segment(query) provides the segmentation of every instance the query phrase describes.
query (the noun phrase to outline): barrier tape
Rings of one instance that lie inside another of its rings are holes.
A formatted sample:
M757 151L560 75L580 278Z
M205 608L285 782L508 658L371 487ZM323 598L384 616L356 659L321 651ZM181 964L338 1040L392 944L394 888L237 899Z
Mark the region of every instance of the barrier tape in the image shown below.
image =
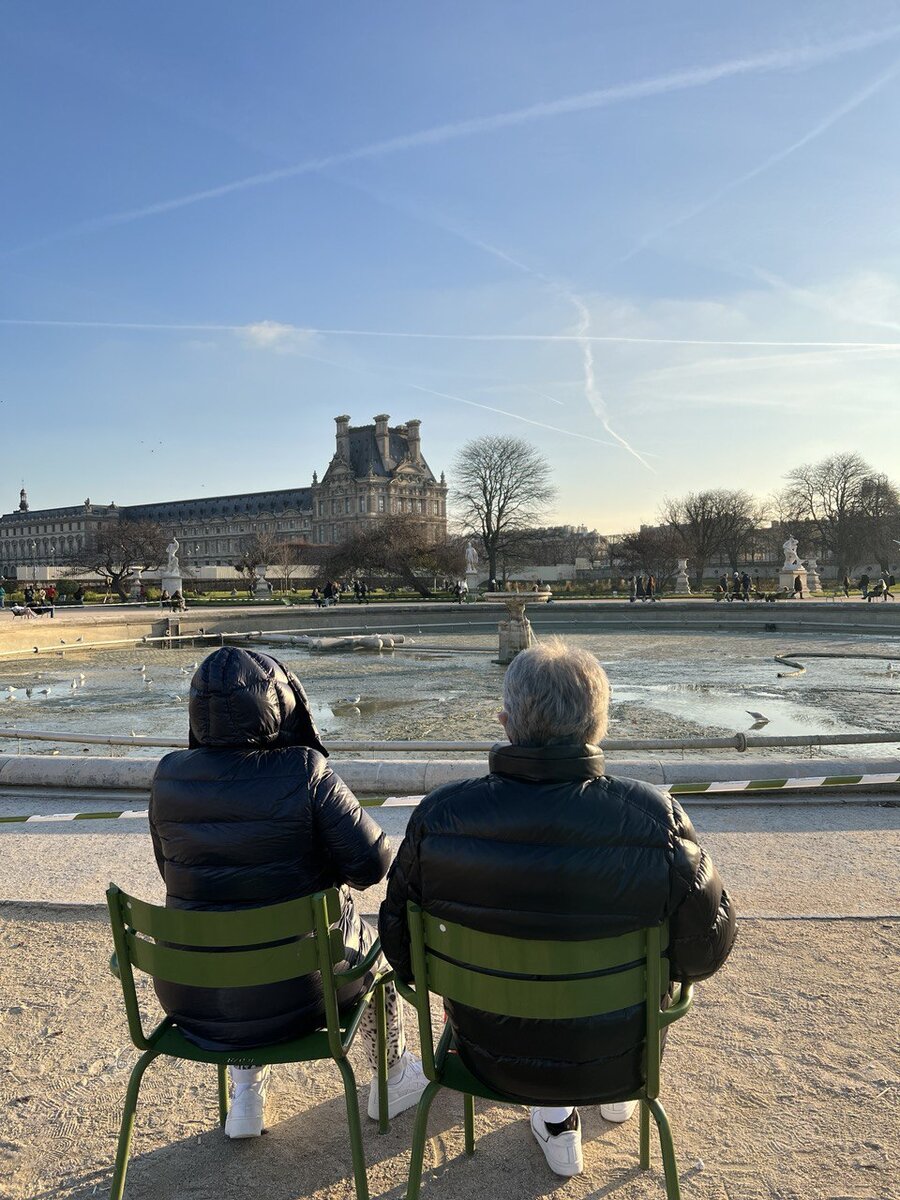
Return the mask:
M900 783L900 773L875 774L722 781L713 782L675 783L664 789L673 795L681 795L762 791L784 791L869 786ZM51 814L0 816L0 823L47 823L95 820L118 820L148 817L148 809ZM418 796L389 796L381 800L361 801L362 807L415 807L426 797Z

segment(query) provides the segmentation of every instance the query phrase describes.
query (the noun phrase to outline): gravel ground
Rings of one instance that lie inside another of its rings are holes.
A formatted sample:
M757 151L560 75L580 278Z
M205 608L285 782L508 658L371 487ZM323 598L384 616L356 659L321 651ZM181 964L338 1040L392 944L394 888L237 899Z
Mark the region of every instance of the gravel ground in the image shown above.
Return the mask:
M695 1011L673 1031L664 1069L663 1097L672 1120L685 1200L899 1200L900 1156L896 1139L900 1082L895 1019L900 921L745 922L735 952L719 976L699 987ZM99 913L0 909L0 1045L3 1057L0 1096L5 1115L0 1151L0 1194L7 1200L87 1200L107 1194L120 1106L135 1053L129 1042L117 984L106 969L111 939ZM215 1125L215 1095L212 1069L158 1062L145 1077L127 1193L129 1200L230 1200L258 1195L274 1200L350 1200L353 1194L342 1101L334 1069L324 1065L279 1068L274 1089L277 1123L260 1141L229 1144ZM637 1126L608 1126L595 1110L584 1110L586 1174L566 1183L549 1173L518 1108L477 1103L478 1152L472 1162L463 1159L460 1098L446 1094L434 1104L423 1194L436 1200L491 1190L498 1200L528 1200L560 1193L575 1198L610 1196L625 1200L664 1195L657 1151L648 1176L637 1170ZM364 1117L371 1195L399 1200L404 1191L413 1116L404 1114L383 1138Z

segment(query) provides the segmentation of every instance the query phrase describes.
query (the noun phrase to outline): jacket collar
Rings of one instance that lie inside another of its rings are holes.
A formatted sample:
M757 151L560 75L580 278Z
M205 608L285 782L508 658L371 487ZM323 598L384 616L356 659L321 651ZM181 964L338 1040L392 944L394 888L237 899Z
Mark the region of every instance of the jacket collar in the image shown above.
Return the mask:
M587 744L552 745L536 747L496 743L490 752L489 767L491 773L532 782L554 782L588 780L601 777L605 770L604 756L599 746Z

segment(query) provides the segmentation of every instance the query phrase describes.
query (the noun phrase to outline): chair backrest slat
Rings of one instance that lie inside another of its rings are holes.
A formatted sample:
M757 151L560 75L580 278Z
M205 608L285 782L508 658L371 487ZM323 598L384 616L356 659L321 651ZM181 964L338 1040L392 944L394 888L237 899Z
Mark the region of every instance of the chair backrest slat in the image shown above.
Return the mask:
M646 942L644 930L637 930L622 935L598 939L571 941L541 941L486 933L422 912L426 947L455 962L478 968L512 974L555 976L577 975L615 969L642 962L646 956ZM667 930L664 926L663 932L662 949L667 948Z
M120 892L120 907L125 924L145 935L156 939L193 947L247 947L312 933L315 924L312 897L308 896L264 907L216 912L165 908L148 903ZM333 888L328 894L330 921L337 920L340 913L339 898Z
M133 966L159 979L174 983L203 987L226 988L252 986L284 981L306 975L329 965L320 963L319 948L314 937L304 937L281 945L238 950L186 948L153 943L126 931L129 958ZM329 939L334 963L340 960L344 952L340 930L331 930Z
M536 980L474 971L448 962L426 952L428 989L445 997L484 1011L515 1017L542 1019L569 1019L602 1015L631 1006L644 1004L646 999L646 970L644 964L607 974L575 979L557 978Z

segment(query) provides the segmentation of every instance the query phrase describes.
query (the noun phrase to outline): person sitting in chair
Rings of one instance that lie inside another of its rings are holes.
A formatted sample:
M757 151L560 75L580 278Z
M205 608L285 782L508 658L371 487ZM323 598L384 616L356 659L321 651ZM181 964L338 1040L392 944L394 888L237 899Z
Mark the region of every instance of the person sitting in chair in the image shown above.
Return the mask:
M191 681L189 747L162 758L152 780L149 820L154 852L166 889L166 907L210 911L263 907L337 887L341 893L340 929L348 969L358 964L373 945L377 932L361 918L350 890L367 888L383 879L390 861L390 842L329 765L301 683L289 669L265 654L225 646L206 657ZM154 982L162 1006L187 1038L206 1049L243 1049L297 1038L324 1026L321 980L315 974L281 982L235 989L196 988L158 980ZM386 992L388 1031L388 1110L391 1117L415 1104L427 1083L419 1062L406 1051L399 997L390 983ZM258 1136L265 1126L264 1108L269 1068L229 1068L234 1096L224 1130L231 1139ZM377 1046L375 1006L367 1007L359 1033L373 1072L367 1112L377 1118ZM342 989L340 1003L350 1006L372 986L371 974Z
M678 801L647 783L608 775L599 745L607 727L610 685L594 655L553 639L518 654L506 672L501 720L510 742L493 747L487 777L442 785L415 810L391 871L379 922L383 952L402 980L412 981L407 904L411 900L430 914L492 935L568 942L609 937L668 922L671 981L687 983L707 978L725 962L735 938L735 911L717 872ZM567 1177L583 1170L578 1103L599 1104L606 1120L625 1121L637 1105L621 1100L643 1086L644 1005L639 1005L603 1016L549 1021L491 1015L456 1002L444 1001L462 1063L486 1086L531 1107L531 1129L554 1173Z

